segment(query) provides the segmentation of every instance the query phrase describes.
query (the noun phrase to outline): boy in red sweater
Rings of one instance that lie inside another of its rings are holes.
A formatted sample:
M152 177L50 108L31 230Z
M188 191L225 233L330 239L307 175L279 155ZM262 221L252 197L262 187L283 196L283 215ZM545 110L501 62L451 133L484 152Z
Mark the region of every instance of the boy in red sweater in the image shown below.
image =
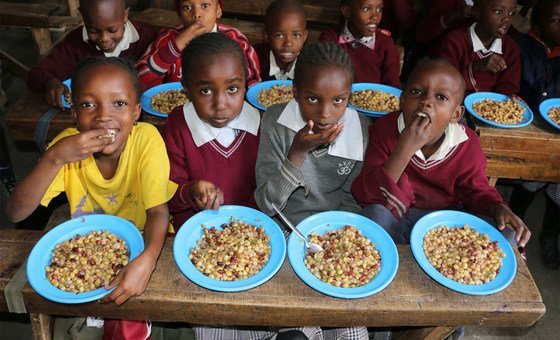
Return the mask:
M222 15L222 0L175 0L175 6L182 22L181 26L164 29L136 65L140 80L145 87L149 88L163 83L183 81L183 77L181 65L181 51L196 37L207 32L221 32L238 42L244 53L246 59L247 77L247 86L259 81L260 77L258 59L257 54L244 35L236 29L216 22Z
M354 82L362 82L380 83L400 88L400 81L399 77L400 69L399 54L389 32L377 28L382 18L383 0L342 0L341 7L341 12L346 21L341 27L329 28L321 33L319 40L336 42L341 45L351 58L354 71Z
M443 209L465 209L474 213L488 215L494 219L499 230L507 227L515 232L514 239L520 247L526 245L531 233L521 220L510 210L494 187L489 185L486 175L486 159L475 132L458 123L464 112L462 104L465 85L460 73L446 61L437 59L421 64L414 69L401 96L400 109L379 119L370 128L370 140L362 170L353 183L352 192L359 204L366 208L361 213L383 226L397 243L407 243L413 226L418 219L431 211Z
M55 47L51 53L36 66L31 69L27 78L27 85L30 90L37 92L46 92L46 100L50 106L62 108L62 94L69 95L69 90L62 82L72 76L76 69L78 61L88 56L94 56L119 57L129 59L133 64L141 57L147 48L157 36L157 32L154 28L147 24L128 19L129 9L126 5L125 0L80 0L79 10L83 18L84 24L68 34L62 42Z

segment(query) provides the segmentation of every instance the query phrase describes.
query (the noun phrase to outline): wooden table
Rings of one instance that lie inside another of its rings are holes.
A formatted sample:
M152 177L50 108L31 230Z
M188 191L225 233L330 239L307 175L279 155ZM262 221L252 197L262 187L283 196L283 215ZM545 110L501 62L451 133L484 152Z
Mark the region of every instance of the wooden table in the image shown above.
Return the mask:
M530 327L546 312L543 301L526 265L517 252L518 270L516 277L509 287L497 294L486 296L473 296L457 293L438 284L425 274L415 261L408 246L398 246L400 261L397 275L388 287L373 296L361 299L347 300L329 297L310 288L298 278L287 261L276 275L266 283L248 291L236 293L220 293L204 289L190 282L179 270L175 264L172 253L172 239L168 239L146 292L138 298L131 299L118 308L113 305L102 305L96 302L77 305L68 305L52 302L41 297L27 284L22 292L27 310L30 314L36 338L50 339L51 329L51 315L89 316L197 323L203 324L288 326L313 325L336 327L353 325L390 327L395 326L421 326L407 331L404 337L413 338L425 337L442 338L448 335L458 326L467 325L513 327ZM7 230L0 233L0 253L3 257L0 273L0 285L9 281L10 276L24 261L33 244L42 236L42 232Z

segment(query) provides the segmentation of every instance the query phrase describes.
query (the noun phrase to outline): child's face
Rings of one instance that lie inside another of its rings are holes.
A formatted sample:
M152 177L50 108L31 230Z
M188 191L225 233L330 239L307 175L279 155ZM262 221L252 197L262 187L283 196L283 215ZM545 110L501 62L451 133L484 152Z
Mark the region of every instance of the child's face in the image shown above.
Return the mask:
M355 38L360 38L366 36L372 36L382 18L383 0L351 0L348 5L342 5L341 8L342 15L348 20L348 27L350 31Z
M477 21L476 32L481 35L481 39L485 38L490 39L502 38L507 32L510 26L512 25L513 17L517 10L517 4L516 0L491 0L481 4L479 8L473 8L475 17Z
M89 40L93 42L101 51L108 53L113 52L118 44L122 40L124 33L124 25L128 17L128 8L124 8L119 1L104 1L89 6L89 8L80 8Z
M449 123L451 122L455 123L459 121L464 111L464 107L461 105L464 92L461 76L451 65L443 64L436 64L438 65L427 66L414 71L408 81L400 99L400 107L403 113L404 121L406 126L410 126L415 119L425 119L429 119L432 125L432 129L428 144L436 142L440 139ZM425 115L428 117L422 118L421 115Z
M182 80L184 85L199 117L212 126L218 128L225 127L228 123L239 115L243 107L245 92L245 75L242 62L237 54L225 54L223 53L207 57L203 60L199 59L197 65L188 73L188 80Z
M221 17L222 13L221 8L216 0L187 0L181 2L180 9L180 17L185 27L191 27L196 21L201 21L209 33L212 30L217 20Z
M539 23L540 36L542 40L546 43L548 47L552 49L556 47L560 46L560 3L559 3L552 6L551 11L547 18L543 23Z
M127 139L132 129L134 123L139 117L141 110L141 105L138 101L138 95L130 74L121 68L113 65L98 65L85 70L74 80L76 84L75 89L72 93L72 114L80 132L98 129L113 129L118 132L114 142L106 146L101 153L105 155L120 155L126 144Z
M266 38L274 55L276 62L281 68L291 64L295 61L303 46L307 38L308 32L306 28L306 19L303 13L296 11L283 12L281 16L279 12L271 17L266 26Z
M303 118L306 122L310 120L314 122L313 131L316 133L320 133L329 129L341 119L344 114L350 94L351 80L351 75L348 70L337 66L329 65L318 65L313 66L302 72L302 76L298 83L294 88L294 97L297 101Z

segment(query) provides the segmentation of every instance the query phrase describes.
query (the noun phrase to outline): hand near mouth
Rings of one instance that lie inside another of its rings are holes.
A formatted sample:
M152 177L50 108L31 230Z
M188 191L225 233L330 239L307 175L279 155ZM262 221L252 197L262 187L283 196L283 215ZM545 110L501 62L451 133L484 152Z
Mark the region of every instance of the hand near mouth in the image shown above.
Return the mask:
M310 151L321 145L328 144L335 140L342 130L344 126L343 124L332 124L332 126L325 130L317 133L313 132L314 122L310 120L303 128L296 133L293 140L288 153L288 159L297 167L301 167L306 156Z

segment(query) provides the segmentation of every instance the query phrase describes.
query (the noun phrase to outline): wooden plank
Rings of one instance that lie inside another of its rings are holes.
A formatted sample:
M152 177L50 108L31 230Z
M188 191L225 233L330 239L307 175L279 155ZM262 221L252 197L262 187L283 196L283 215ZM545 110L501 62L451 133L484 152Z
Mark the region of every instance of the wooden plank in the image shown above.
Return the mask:
M404 330L394 331L392 337L393 340L414 340L418 339L431 340L441 340L445 339L455 331L456 327L449 327L442 326L438 327L412 328Z
M78 10L79 6L79 0L67 0L68 12L68 14L72 17L79 17L81 16Z
M50 50L52 46L52 41L51 37L50 32L47 28L31 28L35 49L35 50L38 55L39 60L43 59L47 55Z
M0 48L0 58L2 61L2 65L5 66L12 72L17 76L23 79L26 79L29 71L29 68L21 63L17 60L2 50Z
M52 338L53 322L51 316L44 314L30 314L31 323L33 334L33 338L36 340L51 340Z
M56 12L60 7L59 5L51 4L32 4L8 2L0 1L0 24L8 26L20 26L29 27L48 28L48 17Z

